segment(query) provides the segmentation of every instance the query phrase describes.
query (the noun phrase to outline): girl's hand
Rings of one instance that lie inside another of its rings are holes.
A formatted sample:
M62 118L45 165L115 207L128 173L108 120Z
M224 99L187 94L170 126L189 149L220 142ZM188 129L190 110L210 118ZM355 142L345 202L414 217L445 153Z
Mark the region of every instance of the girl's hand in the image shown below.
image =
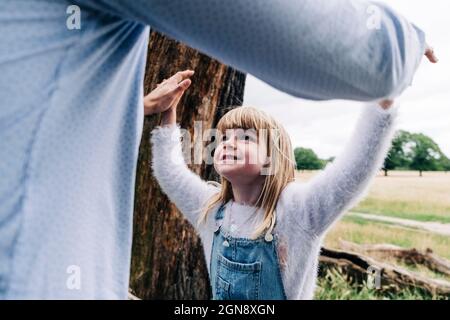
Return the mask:
M426 47L425 55L431 63L437 63L439 60L435 54L434 51L434 49L428 45ZM379 102L380 107L386 110L388 109L393 105L394 101L390 100L384 100Z
M379 103L380 107L385 110L389 109L393 104L395 102L392 100L384 100L380 102Z
M189 78L195 73L192 69L178 72L168 79L165 79L162 83L158 84L156 88L144 97L144 114L149 115L163 112L171 109L175 109L185 90L190 86L191 82Z

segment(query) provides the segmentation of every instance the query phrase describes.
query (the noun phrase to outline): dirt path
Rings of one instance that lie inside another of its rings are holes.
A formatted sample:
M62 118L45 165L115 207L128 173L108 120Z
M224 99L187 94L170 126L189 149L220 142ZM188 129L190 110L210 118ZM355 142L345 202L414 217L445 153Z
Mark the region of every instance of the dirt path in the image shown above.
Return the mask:
M365 219L378 221L392 223L401 226L416 228L424 230L438 234L448 236L450 236L450 224L446 224L437 222L425 222L413 220L399 218L379 215L370 214L354 212L349 212L348 215L350 216L359 217Z

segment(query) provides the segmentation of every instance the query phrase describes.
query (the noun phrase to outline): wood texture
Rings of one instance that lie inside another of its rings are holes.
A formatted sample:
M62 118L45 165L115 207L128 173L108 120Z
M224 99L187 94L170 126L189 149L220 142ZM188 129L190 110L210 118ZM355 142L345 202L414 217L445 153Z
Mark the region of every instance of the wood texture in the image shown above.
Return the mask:
M142 299L210 299L210 288L201 241L191 226L161 191L151 172L151 147L150 140L151 130L159 124L159 116L152 116L145 119L139 155L135 191L134 223L130 286L133 294ZM234 107L242 104L246 75L202 54L195 50L153 31L150 35L144 90L146 94L156 87L158 83L179 71L190 69L195 71L190 88L186 92L178 105L177 120L182 128L189 129L192 137L194 121L203 120L203 128L213 127L224 113ZM207 180L218 179L212 167L203 165L191 165L190 168Z

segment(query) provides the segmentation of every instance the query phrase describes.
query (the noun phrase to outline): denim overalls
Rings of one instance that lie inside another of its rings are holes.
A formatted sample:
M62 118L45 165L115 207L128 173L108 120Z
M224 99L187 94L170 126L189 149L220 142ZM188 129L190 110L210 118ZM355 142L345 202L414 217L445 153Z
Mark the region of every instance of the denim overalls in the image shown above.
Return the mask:
M278 240L277 235L272 235L272 226L266 234L255 239L239 238L233 237L221 227L224 216L224 204L217 211L215 215L215 223L216 229L214 233L211 253L210 274L210 280L212 288L212 300L226 300L230 299L237 300L285 300L286 298L281 276L281 271L276 247Z

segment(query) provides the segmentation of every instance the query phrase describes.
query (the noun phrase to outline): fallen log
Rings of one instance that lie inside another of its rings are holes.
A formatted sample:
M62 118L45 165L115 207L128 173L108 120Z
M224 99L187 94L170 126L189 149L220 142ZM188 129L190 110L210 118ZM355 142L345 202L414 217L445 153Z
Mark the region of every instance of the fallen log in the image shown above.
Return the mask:
M397 292L403 289L418 289L433 296L439 296L450 297L450 282L438 279L431 279L407 270L403 268L378 261L368 256L358 253L330 249L322 247L321 254L319 260L320 264L319 271L319 275L323 276L328 268L336 268L342 271L350 283L366 284L369 274L375 269L380 277L380 285L379 290Z
M340 243L347 251L336 250L322 247L319 259L319 275L324 277L327 269L338 269L350 283L356 283L361 285L366 284L371 271L376 270L380 277L380 286L379 290L386 291L397 292L403 289L419 289L430 295L439 296L450 297L450 282L444 280L432 279L426 277L407 270L403 268L379 261L363 253L377 253L383 255L387 258L393 255L405 260L407 259L403 257L413 256L407 261L417 261L425 263L423 257L417 258L416 254L402 253L409 250L389 244L377 245L359 245L349 242L341 240ZM435 265L437 269L447 272L448 261L432 254L431 250L422 255L431 255ZM128 300L140 300L131 289L128 295Z
M378 259L394 258L398 261L400 261L408 265L423 265L432 271L446 276L450 276L450 261L447 260L439 256L434 254L432 250L427 248L424 253L414 248L410 249L404 248L390 244L368 244L360 245L340 239L339 242L340 248L346 251L350 251L368 254L366 255L374 256Z

